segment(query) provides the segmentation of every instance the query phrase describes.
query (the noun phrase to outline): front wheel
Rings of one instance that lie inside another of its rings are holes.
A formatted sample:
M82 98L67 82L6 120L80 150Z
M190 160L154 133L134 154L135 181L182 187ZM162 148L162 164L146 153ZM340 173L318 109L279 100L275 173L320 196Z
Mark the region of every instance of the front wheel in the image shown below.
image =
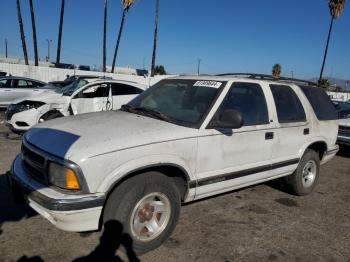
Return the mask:
M318 153L312 150L307 149L304 154L295 172L291 175L285 178L286 183L294 194L301 196L306 195L311 193L315 187L318 181L320 169L320 162Z
M124 182L113 191L108 199L105 207L103 220L105 224L109 221L119 221L123 226L123 232L129 235L133 242L133 248L136 253L144 253L154 249L161 245L171 234L175 227L180 214L181 198L179 191L171 179L157 172L149 172L132 178Z

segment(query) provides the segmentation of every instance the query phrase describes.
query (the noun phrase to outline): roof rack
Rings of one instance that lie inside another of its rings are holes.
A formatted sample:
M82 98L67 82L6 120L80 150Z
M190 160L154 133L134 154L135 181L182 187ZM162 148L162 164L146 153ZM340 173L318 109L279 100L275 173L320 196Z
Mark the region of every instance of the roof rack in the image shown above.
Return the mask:
M296 83L294 82L301 83L311 85L317 85L317 83L310 81L292 78L285 77L275 78L274 76L265 74L246 73L227 73L223 74L219 74L215 76L239 76L246 77L252 79L270 80L277 81L282 81L291 82Z

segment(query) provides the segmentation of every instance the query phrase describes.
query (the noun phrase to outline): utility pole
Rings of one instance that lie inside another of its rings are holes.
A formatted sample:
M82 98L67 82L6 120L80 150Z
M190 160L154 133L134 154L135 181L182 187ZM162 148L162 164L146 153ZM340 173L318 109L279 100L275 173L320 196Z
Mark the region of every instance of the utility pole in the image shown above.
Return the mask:
M49 62L50 62L50 45L52 42L52 40L46 39L48 47L48 52L46 61Z
M294 71L292 69L291 74L291 78L294 79Z
M202 60L200 59L198 59L197 73L199 76L200 74L200 65Z
M6 38L5 41L5 57L8 58L8 43Z

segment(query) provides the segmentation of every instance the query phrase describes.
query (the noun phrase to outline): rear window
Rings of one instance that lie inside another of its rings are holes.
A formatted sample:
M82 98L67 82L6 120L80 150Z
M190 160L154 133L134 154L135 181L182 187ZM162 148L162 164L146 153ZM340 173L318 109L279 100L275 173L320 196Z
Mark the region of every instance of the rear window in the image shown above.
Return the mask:
M303 122L306 121L306 117L304 109L298 97L292 88L288 86L284 85L270 85L271 90L275 101L278 118L279 123Z
M334 120L338 119L338 116L335 108L330 99L326 93L323 89L317 87L305 86L300 86L301 90L303 91L310 103L318 119L319 120L323 121L330 120Z

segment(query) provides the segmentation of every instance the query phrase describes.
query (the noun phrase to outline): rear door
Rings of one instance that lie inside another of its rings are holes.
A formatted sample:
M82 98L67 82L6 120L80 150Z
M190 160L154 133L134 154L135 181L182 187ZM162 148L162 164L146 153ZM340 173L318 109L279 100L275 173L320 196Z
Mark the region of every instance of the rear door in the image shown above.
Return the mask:
M89 85L89 86L80 91L75 95L73 97L71 101L71 107L74 115L79 114L85 113L102 111L109 110L110 105L107 103L109 99L110 93L110 89L109 84L103 83L101 84Z
M11 84L12 80L10 79L0 79L0 106L5 106L11 103L12 99L12 88Z
M18 99L24 99L33 95L34 95L33 89L29 82L28 81L24 79L16 79L12 81L12 84L13 88L11 94L12 92L12 101Z
M126 104L139 94L143 92L143 90L135 86L119 83L111 83L112 99L112 106L113 110L115 110L119 109L122 105Z
M272 157L272 163L276 165L281 163L285 163L284 167L273 170L277 174L288 173L294 171L298 164L302 148L309 139L311 130L311 124L308 122L304 107L297 94L301 92L301 91L294 87L287 85L277 84L270 84L270 88L273 96L277 113L277 126L278 128L276 132L277 146L273 148Z

